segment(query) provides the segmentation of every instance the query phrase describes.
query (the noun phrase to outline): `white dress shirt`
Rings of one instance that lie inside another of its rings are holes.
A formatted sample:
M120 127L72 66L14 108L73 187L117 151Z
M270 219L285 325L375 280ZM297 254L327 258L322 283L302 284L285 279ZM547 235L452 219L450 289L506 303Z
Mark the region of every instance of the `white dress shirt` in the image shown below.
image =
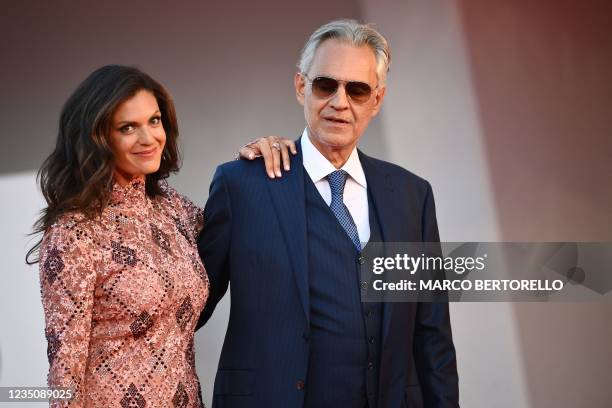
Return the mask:
M346 163L342 166L341 170L347 171L348 175L344 190L343 199L344 203L348 209L356 225L360 241L364 244L369 241L370 235L367 184L365 174L359 159L357 148L354 148ZM323 156L310 140L307 129L304 129L301 140L301 147L303 159L303 165L309 176L315 185L321 196L328 206L331 204L331 191L327 177L332 172L337 170L332 163Z

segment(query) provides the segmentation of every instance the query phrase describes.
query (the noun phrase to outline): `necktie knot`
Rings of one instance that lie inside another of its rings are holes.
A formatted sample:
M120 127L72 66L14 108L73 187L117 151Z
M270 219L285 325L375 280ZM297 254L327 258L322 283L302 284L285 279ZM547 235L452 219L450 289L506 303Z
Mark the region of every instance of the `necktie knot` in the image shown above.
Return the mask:
M331 173L327 176L331 191L332 197L334 198L338 198L342 199L345 185L347 177L347 172L343 170L336 170Z

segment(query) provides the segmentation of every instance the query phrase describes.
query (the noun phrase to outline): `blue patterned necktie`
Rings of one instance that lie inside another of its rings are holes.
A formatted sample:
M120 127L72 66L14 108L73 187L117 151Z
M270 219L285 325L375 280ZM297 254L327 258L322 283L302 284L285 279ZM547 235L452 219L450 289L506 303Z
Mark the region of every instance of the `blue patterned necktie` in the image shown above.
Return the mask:
M346 181L347 175L346 171L342 170L335 170L327 176L331 191L332 197L330 208L333 213L351 240L358 251L362 250L356 225L348 209L343 201L343 193Z

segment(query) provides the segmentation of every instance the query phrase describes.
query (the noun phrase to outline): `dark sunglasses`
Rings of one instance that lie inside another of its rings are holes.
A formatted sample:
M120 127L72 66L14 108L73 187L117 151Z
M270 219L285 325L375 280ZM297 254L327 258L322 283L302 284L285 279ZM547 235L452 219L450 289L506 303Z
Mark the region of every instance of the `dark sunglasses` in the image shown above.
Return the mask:
M338 80L330 77L320 76L310 79L306 74L302 73L302 74L311 84L312 91L315 96L322 99L326 99L331 97L336 94L340 84L344 84L346 95L353 101L360 104L367 102L371 97L373 90L369 84L363 82Z

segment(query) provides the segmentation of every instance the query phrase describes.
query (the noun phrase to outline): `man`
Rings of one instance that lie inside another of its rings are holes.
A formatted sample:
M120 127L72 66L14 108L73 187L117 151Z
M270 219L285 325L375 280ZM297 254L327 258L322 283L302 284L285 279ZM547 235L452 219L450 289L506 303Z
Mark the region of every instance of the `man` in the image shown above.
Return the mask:
M322 408L369 407L458 407L458 382L448 309L446 303L362 303L360 297L359 266L363 247L369 242L439 241L432 191L428 182L397 166L368 157L355 148L372 118L381 110L390 55L386 40L371 27L349 20L329 22L314 32L304 47L295 79L296 98L304 108L306 123L291 170L275 180L269 179L258 162L237 161L219 166L213 180L205 212L205 226L197 244L211 282L211 293L200 323L206 322L231 282L231 309L229 323L216 377L212 407L310 407Z

